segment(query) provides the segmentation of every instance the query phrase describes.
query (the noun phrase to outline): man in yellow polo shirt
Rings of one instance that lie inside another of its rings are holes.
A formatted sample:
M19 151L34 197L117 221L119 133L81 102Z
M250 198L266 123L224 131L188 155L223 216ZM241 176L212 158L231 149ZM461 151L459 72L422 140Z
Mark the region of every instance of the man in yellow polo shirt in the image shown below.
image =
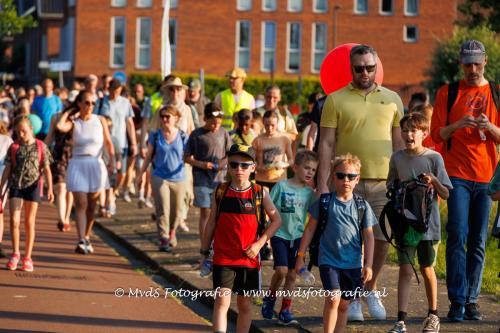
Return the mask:
M229 80L230 88L218 93L213 102L222 109L224 114L223 116L222 125L229 132L234 126L232 117L235 113L242 109L246 109L253 110L255 107L255 100L253 96L243 89L245 80L247 75L244 69L240 68L234 68L233 70L226 74Z
M366 199L378 218L387 200L385 195L386 191L386 183L389 167L389 162L392 152L403 148L403 144L400 134L399 122L403 114L403 103L397 93L378 85L374 81L377 68L376 64L377 54L373 48L365 45L359 45L352 48L350 55L351 69L353 80L349 85L329 95L324 105L321 120L321 134L319 148L320 163L318 170L318 188L321 193L329 192L328 182L332 157L349 153L359 157L362 165L360 183L356 186L355 191ZM375 245L372 280L366 283L365 290L375 291L377 280L386 258L388 245L378 226L374 226ZM386 319L386 311L379 298L379 293L373 292L366 299L371 317L380 320ZM349 307L349 321L364 321L359 299L352 302Z

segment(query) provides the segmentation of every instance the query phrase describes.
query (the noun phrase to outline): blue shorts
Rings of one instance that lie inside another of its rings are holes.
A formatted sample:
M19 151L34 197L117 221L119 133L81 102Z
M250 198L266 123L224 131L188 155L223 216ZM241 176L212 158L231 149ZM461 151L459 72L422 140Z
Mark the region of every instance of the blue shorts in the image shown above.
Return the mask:
M356 292L358 297L362 290L363 286L361 278L361 268L351 269L337 269L327 265L322 265L319 267L321 280L323 285L323 289L328 291L339 290L341 291L341 298L346 300L350 300L354 298Z
M36 181L35 183L26 188L22 189L18 189L10 188L9 193L9 198L17 198L22 199L26 201L37 202L38 204L41 200L40 191L40 185L39 181Z
M296 239L291 241L275 236L270 239L273 253L274 261L274 269L277 267L287 267L290 269L294 269L295 266L297 253L301 242L301 238Z
M216 188L212 188L204 186L194 186L194 206L200 208L211 208L212 194Z

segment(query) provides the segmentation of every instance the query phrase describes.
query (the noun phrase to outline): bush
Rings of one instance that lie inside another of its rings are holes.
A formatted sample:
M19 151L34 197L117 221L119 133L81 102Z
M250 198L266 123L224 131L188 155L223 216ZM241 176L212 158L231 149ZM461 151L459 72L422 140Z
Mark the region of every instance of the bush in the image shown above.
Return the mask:
M431 78L425 84L429 91L431 97L434 98L436 91L443 85L458 80L463 77L463 72L459 63L459 53L461 44L465 41L471 39L475 39L480 41L484 44L488 58L488 63L485 68L485 77L489 80L500 82L500 39L498 35L487 27L484 26L473 29L461 28L455 28L451 37L446 40L438 40L436 48L432 57L432 65L426 74Z
M282 103L290 105L296 104L300 106L304 109L307 103L307 99L310 94L314 92L323 92L318 78L312 77L308 77L300 80L296 79L279 78L274 80L274 84L278 85L281 89ZM131 87L137 83L143 84L146 94L151 95L157 90L161 82L161 76L157 74L130 73L129 83ZM205 95L213 100L217 93L228 88L227 78L207 75L205 78ZM245 90L254 95L263 94L267 86L271 84L270 78L250 78L245 79ZM186 85L190 79L197 77L197 75L191 74L180 74L178 75L182 80Z

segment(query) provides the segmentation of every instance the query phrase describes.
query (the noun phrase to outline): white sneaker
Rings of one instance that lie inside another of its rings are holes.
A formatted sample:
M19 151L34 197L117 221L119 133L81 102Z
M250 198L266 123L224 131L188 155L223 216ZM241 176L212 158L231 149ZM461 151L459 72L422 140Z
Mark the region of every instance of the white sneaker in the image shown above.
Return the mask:
M190 230L185 221L182 221L179 225L179 230L183 232L189 232L189 230Z
M111 206L110 204L108 211L110 215L115 215L117 211L116 206L117 205L112 204Z
M440 329L440 322L439 317L433 314L429 314L429 315L424 321L423 325L422 332L427 333L438 333Z
M406 333L407 331L405 324L403 321L399 321L397 322L396 322L393 328L388 331L388 333Z
M361 303L359 299L355 299L349 304L348 313L348 321L351 322L363 322L364 320Z
M153 204L150 198L146 198L145 201L145 203L146 207L151 208L153 208Z
M372 319L379 320L385 320L386 318L386 311L379 297L379 293L375 291L369 293L365 300L368 306L368 310L370 315Z
M132 200L130 196L129 192L125 192L123 197L124 201L127 201L125 202L130 203Z

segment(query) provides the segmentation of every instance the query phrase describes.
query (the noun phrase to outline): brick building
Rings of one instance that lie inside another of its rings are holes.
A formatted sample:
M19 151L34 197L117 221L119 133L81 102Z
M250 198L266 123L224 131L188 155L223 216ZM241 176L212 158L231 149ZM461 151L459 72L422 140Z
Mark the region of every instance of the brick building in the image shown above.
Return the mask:
M268 76L272 70L277 77L317 75L323 56L336 45L352 42L370 44L376 48L384 66L384 84L403 92L425 80L425 70L429 65L435 37L443 37L450 33L457 15L457 0L275 0L171 0L170 31L173 71L179 73L196 73L202 67L206 74L222 75L233 66L245 67L251 76ZM72 76L81 77L90 73L137 72L160 72L162 0L44 0L50 2L65 2L64 18L45 18L41 28L42 42L37 61L66 58L72 65Z

